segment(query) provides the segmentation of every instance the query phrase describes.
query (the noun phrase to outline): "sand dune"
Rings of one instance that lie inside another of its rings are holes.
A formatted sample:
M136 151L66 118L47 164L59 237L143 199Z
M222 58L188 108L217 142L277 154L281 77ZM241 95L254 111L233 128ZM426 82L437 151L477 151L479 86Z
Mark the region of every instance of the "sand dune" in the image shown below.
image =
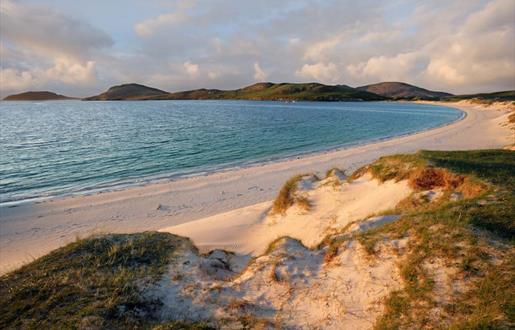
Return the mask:
M382 184L367 175L350 183L331 176L317 182L312 176L306 176L299 184L305 188L297 192L308 199L311 205L309 212L305 211L302 207L295 205L286 211L284 215L278 214L272 215L268 214L272 203L267 202L234 210L203 219L159 230L191 238L196 246L202 251L206 252L213 249L225 249L243 254L258 255L264 253L270 243L276 239L286 236L296 239L309 248L313 248L320 243L325 236L354 222L365 218L373 214L391 209L400 201L410 195L411 190L405 181L397 182L390 181Z

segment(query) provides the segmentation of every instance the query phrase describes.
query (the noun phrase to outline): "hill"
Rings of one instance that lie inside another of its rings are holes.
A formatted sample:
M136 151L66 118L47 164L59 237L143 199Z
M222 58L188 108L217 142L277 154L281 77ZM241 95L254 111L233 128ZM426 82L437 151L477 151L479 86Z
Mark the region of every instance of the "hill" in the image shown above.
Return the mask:
M453 101L468 100L475 99L485 101L515 101L515 90L509 90L511 91L506 91L487 93L470 94L462 95L455 95L443 98L444 101Z
M240 89L233 90L201 89L172 93L150 97L145 99L164 100L193 99L233 99L256 100L302 101L377 101L386 100L386 97L360 90L344 85L326 85L318 83L275 83L265 82L251 85Z
M98 95L85 98L83 100L91 101L106 100L136 100L144 98L158 95L167 94L167 92L155 88L133 83L128 84L124 84L111 87L105 92Z
M170 93L165 92L161 90L137 84L128 84L112 87L106 92L96 96L86 98L82 100L220 100L225 99L254 100L304 101L378 101L385 100L388 98L365 91L361 91L345 85L335 85L333 86L316 83L276 83L265 82L251 85L243 88L232 90L208 89L200 89Z
M443 92L429 90L401 82L382 82L379 83L357 87L358 90L366 91L394 99L413 99L436 100L445 97L452 96L452 94Z
M47 91L29 91L21 93L10 95L4 98L3 100L8 101L35 101L56 100L64 100L75 99L73 98Z

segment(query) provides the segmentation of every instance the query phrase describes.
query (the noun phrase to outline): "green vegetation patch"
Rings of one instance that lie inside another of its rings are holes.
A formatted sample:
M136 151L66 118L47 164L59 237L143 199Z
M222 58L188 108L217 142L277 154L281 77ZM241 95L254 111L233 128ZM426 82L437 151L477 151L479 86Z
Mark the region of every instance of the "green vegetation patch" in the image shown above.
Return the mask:
M489 93L483 93L463 95L455 95L442 98L443 101L451 101L472 100L476 100L480 102L482 101L486 103L489 101L491 102L500 101L515 101L515 90L511 90L509 91L505 91Z
M258 83L241 89L232 90L200 89L153 96L142 98L145 99L232 99L257 100L299 101L381 101L389 99L376 94L342 85L335 85L333 86L316 83Z
M381 180L406 179L411 180L424 172L421 190L432 187L452 190L468 189L474 193L459 199L451 199L447 193L442 202L406 207L402 202L392 213L401 215L399 220L358 235L360 241L371 254L375 253L375 245L385 239L409 237L406 259L401 266L401 274L404 284L404 289L391 293L386 302L385 314L376 322L376 329L421 328L487 329L507 329L515 323L515 264L515 227L514 223L515 205L515 152L505 150L449 151L422 151L413 155L399 155L382 158L365 169ZM443 290L449 299L443 301L435 295L436 280L429 266L437 260L444 262L447 268L456 270L450 276L451 283L465 286L461 291ZM363 174L364 169L360 169L357 175Z
M0 328L35 328L46 327L63 329L72 328L151 328L157 321L154 313L160 306L160 301L143 298L141 292L144 287L160 278L176 253L183 251L186 247L191 248L191 244L188 239L165 233L146 232L137 234L107 235L82 239L54 251L15 271L0 277L0 293L2 300L0 307ZM178 322L173 329L189 329L189 325ZM163 325L162 329L171 329L170 325Z

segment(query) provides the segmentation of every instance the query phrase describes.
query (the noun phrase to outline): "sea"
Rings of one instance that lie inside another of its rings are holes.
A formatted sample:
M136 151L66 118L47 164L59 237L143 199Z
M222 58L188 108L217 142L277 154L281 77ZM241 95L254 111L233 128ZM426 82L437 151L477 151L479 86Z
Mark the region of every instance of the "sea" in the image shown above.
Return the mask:
M222 170L247 166L359 145L409 134L448 124L460 119L464 115L461 111L445 106L404 102L294 102L211 100L205 101L72 101L23 102L0 101L0 207L68 195L83 194L144 184L160 180L174 180L181 177L200 175Z

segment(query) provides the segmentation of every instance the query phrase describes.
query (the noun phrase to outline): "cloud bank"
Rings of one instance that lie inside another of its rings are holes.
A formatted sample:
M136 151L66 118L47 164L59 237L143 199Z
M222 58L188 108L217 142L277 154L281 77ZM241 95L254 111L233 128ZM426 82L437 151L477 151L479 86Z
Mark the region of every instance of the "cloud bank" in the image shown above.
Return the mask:
M415 0L377 1L298 0L242 2L236 0L160 1L156 0L145 2L148 11L138 9L143 5L137 0L123 2L126 13L108 24L94 15L86 15L81 4L71 6L59 5L60 1L19 1L3 0L1 4L0 91L2 95L29 89L48 89L79 96L98 92L113 84L135 81L171 91L194 88L235 88L258 81L318 81L324 83L356 86L374 82L398 80L430 88L459 93L515 89L515 0L471 1L419 1ZM105 3L91 0L87 5L98 11L104 10ZM134 17L131 22L125 16Z

